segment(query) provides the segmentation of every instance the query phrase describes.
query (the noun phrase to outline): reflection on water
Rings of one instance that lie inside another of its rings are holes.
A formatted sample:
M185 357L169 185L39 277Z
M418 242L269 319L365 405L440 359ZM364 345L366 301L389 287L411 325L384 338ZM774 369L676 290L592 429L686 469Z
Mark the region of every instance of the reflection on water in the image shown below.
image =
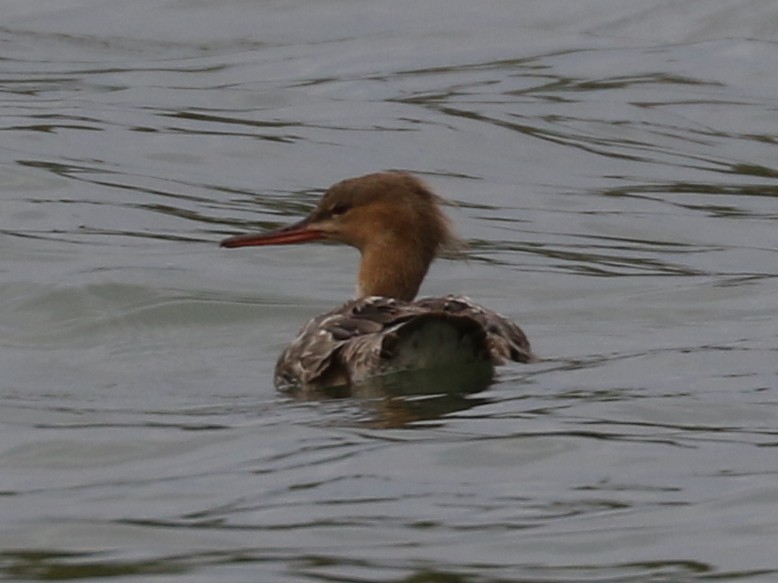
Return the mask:
M776 267L776 8L768 2L669 3L663 0L519 3L486 0L465 7L437 0L345 3L192 1L108 3L61 0L54 5L10 0L3 5L2 127L0 229L5 236L0 271L0 579L17 580L140 578L176 581L619 581L732 581L759 583L775 580L775 419L778 340L775 327ZM454 204L449 213L471 249L467 261L437 261L422 294L463 293L518 322L546 362L491 371L448 370L381 378L351 395L278 394L272 386L273 361L303 320L341 304L352 292L357 255L326 244L227 256L216 245L227 234L277 226L308 212L324 187L341 179L383 169L416 171Z
M493 381L494 369L490 364L478 364L442 369L430 369L400 372L371 378L357 385L332 387L317 390L298 388L289 389L286 393L298 400L314 400L332 398L350 398L368 416L361 421L369 426L385 428L398 428L411 427L415 422L436 420L449 414L469 409L483 403L483 400L472 396L486 389Z
M168 559L152 561L128 561L103 560L91 553L22 552L4 554L4 561L7 565L3 578L19 580L72 580L136 576L171 575L185 573L190 570L186 564L188 560L181 558L177 560Z

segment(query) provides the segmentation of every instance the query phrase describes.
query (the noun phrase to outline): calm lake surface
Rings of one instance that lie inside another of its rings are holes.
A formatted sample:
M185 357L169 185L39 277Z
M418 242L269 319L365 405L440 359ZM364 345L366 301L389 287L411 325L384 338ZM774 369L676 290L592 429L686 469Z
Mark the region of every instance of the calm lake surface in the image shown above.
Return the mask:
M4 0L0 28L0 187L0 305L0 579L173 582L650 583L778 582L778 2L763 0L400 1ZM439 260L421 294L464 293L521 323L543 363L502 367L494 384L475 394L439 395L409 385L407 395L297 401L272 387L274 359L306 319L350 298L358 256L352 249L323 245L226 251L217 242L230 234L278 226L302 216L333 181L383 169L415 171L454 204L448 212L470 247L467 261Z

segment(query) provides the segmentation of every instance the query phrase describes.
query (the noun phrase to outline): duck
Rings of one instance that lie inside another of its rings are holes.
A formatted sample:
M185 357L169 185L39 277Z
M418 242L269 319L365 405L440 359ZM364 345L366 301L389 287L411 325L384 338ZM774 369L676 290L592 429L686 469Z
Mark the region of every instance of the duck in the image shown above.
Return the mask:
M529 363L537 361L526 334L511 320L461 295L415 299L432 262L440 255L450 253L461 254L466 246L456 234L442 207L445 201L417 176L401 171L382 171L340 181L327 189L311 213L299 222L268 232L243 234L222 240L220 246L226 248L297 244L318 241L332 241L355 247L361 255L355 297L337 308L314 317L304 325L297 336L278 358L275 369L275 384L280 390L295 387L321 391L333 387L352 387L393 373L444 370L470 366L493 367L511 362Z

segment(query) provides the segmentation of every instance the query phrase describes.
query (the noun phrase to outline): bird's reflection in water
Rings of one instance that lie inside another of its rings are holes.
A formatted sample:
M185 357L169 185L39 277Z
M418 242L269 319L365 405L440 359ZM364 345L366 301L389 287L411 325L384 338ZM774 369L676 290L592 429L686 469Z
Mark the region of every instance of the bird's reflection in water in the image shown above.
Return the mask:
M472 396L483 391L493 382L495 368L489 364L478 363L464 366L400 372L372 378L366 382L351 386L329 387L325 389L310 389L299 387L287 389L285 393L298 400L305 401L349 398L367 416L360 424L378 428L405 428L417 422L435 420L452 413L469 409L484 403L485 399Z

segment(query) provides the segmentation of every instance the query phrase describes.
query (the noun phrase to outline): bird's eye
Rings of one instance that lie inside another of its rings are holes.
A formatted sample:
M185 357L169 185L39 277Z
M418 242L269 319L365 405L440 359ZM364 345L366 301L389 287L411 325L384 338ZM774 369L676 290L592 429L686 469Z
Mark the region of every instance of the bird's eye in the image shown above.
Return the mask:
M337 202L332 208L330 212L332 216L339 216L344 214L351 208L347 203Z

